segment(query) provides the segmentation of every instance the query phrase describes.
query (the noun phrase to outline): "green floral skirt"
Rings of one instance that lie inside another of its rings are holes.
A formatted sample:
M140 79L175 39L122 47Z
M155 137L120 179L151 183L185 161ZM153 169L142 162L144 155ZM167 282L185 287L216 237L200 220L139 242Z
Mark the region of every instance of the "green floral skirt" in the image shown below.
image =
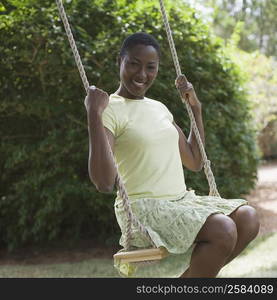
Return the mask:
M155 278L162 277L169 278L180 277L186 270L189 266L193 250L195 245L194 241L198 233L208 217L213 214L220 213L228 215L240 206L247 204L247 201L242 199L224 199L219 197L209 196L197 196L194 191L190 190L185 192L183 197L176 199L154 199L144 198L131 200L132 211L148 231L151 238L157 247L165 247L169 253L167 257L152 263L121 263L121 260L114 259L114 265L121 277L150 277ZM127 221L126 214L123 208L121 200L115 203L115 214L122 233L119 243L123 246ZM130 244L135 248L150 248L151 245L147 238L138 231L137 228L132 227L132 236Z

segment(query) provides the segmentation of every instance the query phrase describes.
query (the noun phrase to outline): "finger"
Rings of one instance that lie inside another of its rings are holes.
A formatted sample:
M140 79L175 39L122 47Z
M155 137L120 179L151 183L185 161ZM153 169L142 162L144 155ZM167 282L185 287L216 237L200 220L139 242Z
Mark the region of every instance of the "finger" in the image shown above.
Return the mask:
M96 91L96 87L93 85L91 86L89 86L88 93L95 92Z
M194 87L185 85L181 85L177 87L179 88L178 89L183 93L187 93L193 90L193 88Z
M187 80L187 85L190 86L192 86L192 83L188 81Z
M181 75L181 79L183 83L184 81L187 85L188 83L188 81L185 75Z
M183 91L185 92L189 92L193 90L193 87L191 86L187 86L185 90Z
M187 83L179 85L178 87L181 89L182 89L183 92L188 92L192 90L193 90L193 85L189 82L187 82Z
M186 90L188 87L189 82L187 80L185 76L186 75L181 75L181 77L180 75L176 81L176 87L179 89Z
M181 75L177 78L177 82L180 84L187 84L188 82L188 81L185 75L181 74L183 75Z

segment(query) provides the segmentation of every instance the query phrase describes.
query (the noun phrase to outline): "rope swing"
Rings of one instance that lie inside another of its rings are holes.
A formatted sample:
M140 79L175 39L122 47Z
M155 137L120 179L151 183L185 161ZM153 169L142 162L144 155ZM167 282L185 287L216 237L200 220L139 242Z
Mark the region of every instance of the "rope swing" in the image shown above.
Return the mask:
M200 135L193 113L191 108L189 104L188 98L183 98L179 89L179 92L182 102L185 103L193 130L196 137L201 154L204 164L204 169L209 185L210 190L209 195L212 196L216 196L220 197L216 184L214 176L211 169L211 164L207 157ZM159 0L160 7L162 15L163 21L166 31L171 53L176 71L177 79L182 76L185 76L181 72L179 61L171 31L167 15L165 9L163 0Z
M126 238L124 242L124 251L121 250L113 256L116 259L121 259L122 262L138 262L153 261L164 258L168 254L166 248L157 248L144 225L139 221L133 213L131 207L127 192L120 175L110 146L108 142L109 151L117 174L116 177L115 184L122 199L125 212L127 216L126 232L125 233ZM180 90L178 90L181 97L182 102L185 103L193 130L197 140L204 164L204 169L209 185L210 190L209 195L220 197L218 192L213 174L211 169L210 162L207 157L193 113L189 103L188 98L182 96ZM63 6L62 0L56 0L57 5L61 19L63 22L64 26L74 57L77 66L86 92L88 94L90 87L77 47ZM180 76L184 76L181 72L181 70L177 54L170 27L166 13L163 1L159 0L160 8L172 56L177 76L177 80ZM153 248L149 249L135 250L131 250L130 239L131 241L131 229L132 225L140 231L149 241Z

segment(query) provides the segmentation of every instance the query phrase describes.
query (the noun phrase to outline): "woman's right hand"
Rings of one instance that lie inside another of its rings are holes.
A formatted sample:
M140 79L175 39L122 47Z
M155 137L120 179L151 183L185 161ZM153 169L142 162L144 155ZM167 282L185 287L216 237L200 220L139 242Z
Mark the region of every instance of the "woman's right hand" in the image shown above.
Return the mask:
M108 105L109 101L109 95L104 91L95 87L96 86L91 86L90 85L88 94L86 97L84 103L88 114L93 113L95 113L102 114L105 109Z

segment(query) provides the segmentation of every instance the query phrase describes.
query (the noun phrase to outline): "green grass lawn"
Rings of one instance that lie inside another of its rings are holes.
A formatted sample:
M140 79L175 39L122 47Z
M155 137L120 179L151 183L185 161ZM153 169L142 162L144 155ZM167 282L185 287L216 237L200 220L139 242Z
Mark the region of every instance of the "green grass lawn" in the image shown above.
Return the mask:
M56 278L85 278L108 277L119 277L116 270L113 267L113 261L110 259L91 259L80 262L40 265L0 265L0 278ZM222 270L218 277L235 277L239 278L246 277L256 277L260 278L269 277L277 278L277 252L276 248L277 242L277 233L273 233L266 235L257 237L248 247L245 251Z
M240 277L238 278L247 277L257 277L259 278L264 277L277 278L277 233L271 233L257 238L235 259L222 269L218 277Z

